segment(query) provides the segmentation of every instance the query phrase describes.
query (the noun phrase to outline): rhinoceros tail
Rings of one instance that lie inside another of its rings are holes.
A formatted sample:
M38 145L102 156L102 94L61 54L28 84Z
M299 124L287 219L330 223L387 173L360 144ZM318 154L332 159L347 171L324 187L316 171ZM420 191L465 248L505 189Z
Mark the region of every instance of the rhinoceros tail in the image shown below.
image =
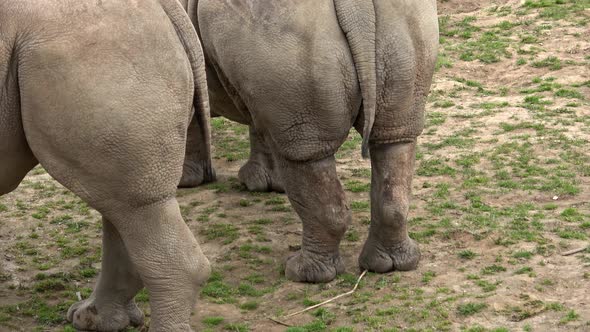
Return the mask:
M375 119L376 107L376 50L375 46L376 32L376 19L375 8L373 0L334 0L336 14L339 24L345 35L351 51L357 74L362 96L364 120L362 150L362 154L363 158L369 158L369 141Z
M211 164L211 149L210 111L206 77L204 53L196 31L187 13L178 0L160 0L164 10L170 19L174 26L178 36L182 43L189 59L193 74L194 82L194 98L193 103L195 110L193 117L198 123L202 137L200 139L205 150L200 152L207 157L204 177L207 182L211 180L215 177Z

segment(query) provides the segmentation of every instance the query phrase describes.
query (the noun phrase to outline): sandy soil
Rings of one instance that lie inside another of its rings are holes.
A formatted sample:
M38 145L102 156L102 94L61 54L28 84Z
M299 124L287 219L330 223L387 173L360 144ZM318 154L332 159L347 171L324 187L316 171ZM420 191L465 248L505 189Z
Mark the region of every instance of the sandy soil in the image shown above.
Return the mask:
M588 146L590 135L590 3L586 1L547 2L547 7L530 6L519 0L474 1L468 0L438 1L442 24L441 67L436 73L428 108L428 125L420 139L417 173L413 186L413 201L410 213L412 236L420 242L423 255L418 270L404 273L368 274L354 295L326 305L324 309L283 320L294 331L590 331L590 250L566 257L563 252L588 245L590 222L590 157ZM302 227L284 195L272 193L256 194L245 191L236 180L237 172L247 157L247 128L217 119L214 151L218 182L201 188L178 190L178 198L188 225L198 238L215 271L214 279L204 286L192 321L197 330L224 331L284 331L288 328L267 318L279 317L352 288L358 274L357 257L367 233L369 191L370 163L360 158L357 134L350 135L350 142L338 155L338 170L351 204L360 203L353 213L353 221L341 248L348 273L325 286L289 283L281 273L283 260L300 242ZM31 172L16 191L0 198L0 331L72 331L62 317L79 292L88 297L100 266L100 216L38 168ZM137 300L150 318L145 294ZM491 62L485 52L495 52L505 47Z

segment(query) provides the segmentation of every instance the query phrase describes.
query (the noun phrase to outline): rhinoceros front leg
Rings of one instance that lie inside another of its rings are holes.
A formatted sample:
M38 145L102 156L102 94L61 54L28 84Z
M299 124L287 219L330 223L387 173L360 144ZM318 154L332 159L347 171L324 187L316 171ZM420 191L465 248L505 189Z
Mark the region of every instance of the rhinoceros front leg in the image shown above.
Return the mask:
M416 268L420 258L420 253L417 243L408 237L407 220L411 191L411 185L414 168L416 141L410 143L372 144L370 150L372 169L371 198L371 222L369 234L359 258L359 264L362 269L382 273L394 270L412 270Z
M118 231L107 219L103 218L103 243L101 272L94 290L90 298L76 303L69 308L67 316L68 321L72 322L76 329L91 331L119 331L130 325L140 327L143 323L143 314L136 305L133 299L137 292L143 288L143 283L128 255L127 251Z
M284 160L280 160L280 168L286 191L292 205L302 221L303 231L301 250L287 260L285 274L287 278L294 281L309 282L328 282L344 271L344 265L339 252L339 243L351 219L350 210L346 203L345 194L337 176L334 155L321 160L304 162Z
M253 126L250 126L250 156L248 162L241 167L238 176L240 180L250 191L265 192L271 191L284 192L283 182L279 174L277 164L262 134L258 133Z

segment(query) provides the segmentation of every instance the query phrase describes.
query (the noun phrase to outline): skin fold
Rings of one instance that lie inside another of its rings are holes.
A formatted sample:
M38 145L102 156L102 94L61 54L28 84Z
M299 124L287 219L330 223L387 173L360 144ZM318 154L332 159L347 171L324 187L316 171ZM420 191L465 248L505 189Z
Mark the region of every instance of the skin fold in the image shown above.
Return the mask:
M150 293L151 316L150 331L190 331L189 318L197 296L197 287L210 275L209 263L181 216L175 193L183 171L188 126L191 126L192 148L199 150L199 158L188 163L199 163L202 173L197 183L211 177L209 149L209 115L204 60L197 35L184 9L176 0L45 0L2 0L0 4L0 196L15 189L29 170L39 163L59 182L78 195L103 215L103 252L101 273L91 297L75 304L68 311L67 317L77 329L87 331L118 331L129 325L142 325L143 315L132 299L144 285Z
M286 276L294 281L325 282L333 279L344 268L337 248L351 218L342 187L337 177L334 156L353 126L363 135L363 156L371 158L372 172L370 233L359 259L360 268L378 272L415 269L421 255L415 242L408 237L407 222L416 140L423 128L425 103L435 66L438 44L438 24L435 0L188 0L187 9L203 43L212 113L250 126L251 156L239 173L240 180L252 191L285 191L303 223L302 250L286 261Z

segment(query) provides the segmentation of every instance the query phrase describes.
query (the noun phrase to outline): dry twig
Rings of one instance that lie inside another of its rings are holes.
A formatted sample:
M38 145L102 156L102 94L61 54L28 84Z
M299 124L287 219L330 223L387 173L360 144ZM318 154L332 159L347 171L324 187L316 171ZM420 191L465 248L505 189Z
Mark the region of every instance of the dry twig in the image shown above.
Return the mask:
M281 325L288 327L291 327L292 325L286 323L272 317L269 317L267 318L274 322Z
M589 247L581 247L583 248L579 248L564 252L560 255L564 256L567 256L575 254L586 250Z
M324 301L318 304L308 307L304 309L287 315L281 318L288 318L308 311L317 308L326 304L334 301L342 297L347 296L354 293L358 287L359 283L366 274L368 270L364 270L360 275L357 280L356 284L354 286L350 291L346 292ZM269 319L279 324L286 326L291 326L279 320L269 317Z

